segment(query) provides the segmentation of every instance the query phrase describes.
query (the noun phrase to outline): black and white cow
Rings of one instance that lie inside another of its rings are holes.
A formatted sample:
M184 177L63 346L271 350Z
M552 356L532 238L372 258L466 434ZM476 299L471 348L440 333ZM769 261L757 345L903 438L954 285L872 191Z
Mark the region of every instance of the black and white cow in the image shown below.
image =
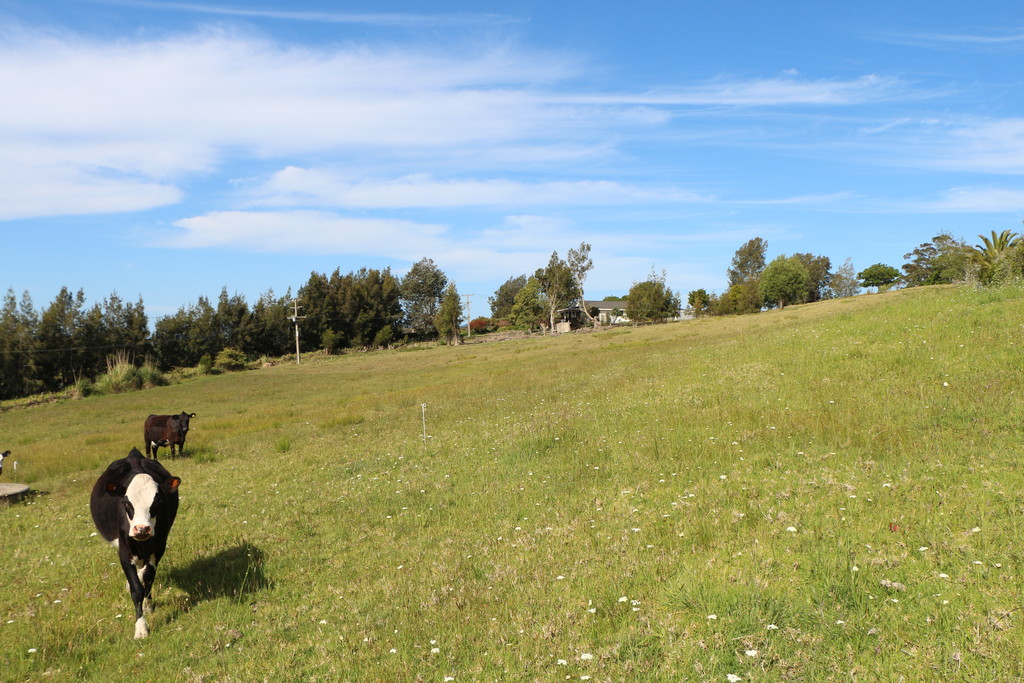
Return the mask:
M8 450L6 451L0 452L0 474L2 474L3 468L3 463L4 459L10 455L10 451Z
M101 536L117 548L121 566L126 577L136 613L135 639L148 637L149 629L143 613L152 611L151 592L157 566L166 549L168 536L176 516L179 503L178 489L181 479L171 476L158 461L146 458L134 447L127 457L114 461L98 479L92 491L90 502L92 517Z
M197 415L193 413L182 412L178 415L149 415L144 424L144 435L146 456L150 455L156 460L158 446L169 446L172 458L175 454L175 446L181 454L190 425L190 419Z

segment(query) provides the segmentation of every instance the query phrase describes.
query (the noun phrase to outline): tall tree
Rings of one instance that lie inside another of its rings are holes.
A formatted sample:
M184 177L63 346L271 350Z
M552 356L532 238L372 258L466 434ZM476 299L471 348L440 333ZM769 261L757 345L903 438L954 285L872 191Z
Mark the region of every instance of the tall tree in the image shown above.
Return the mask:
M881 263L877 263L858 273L858 277L861 281L862 287L874 287L883 288L893 284L899 279L899 271L892 267Z
M511 319L512 311L515 301L516 295L528 283L526 274L515 277L511 277L496 290L494 296L487 298L491 308L492 316L495 320Z
M570 249L567 255L567 264L573 278L579 300L578 305L594 328L600 328L600 322L596 316L592 315L585 302L584 283L589 273L593 268L593 262L590 256L591 245L582 241L578 249Z
M543 294L548 308L550 328L550 333L555 334L555 321L556 315L559 310L567 307L579 298L577 286L571 270L565 261L559 258L557 252L552 253L547 267L537 270L534 276L537 280L540 290Z
M765 269L761 276L759 284L761 295L767 305L783 308L788 304L799 303L806 301L811 277L802 259L797 256L789 257L780 254Z
M519 329L531 330L535 327L540 327L547 307L542 300L543 297L538 280L534 277L529 277L523 287L516 294L509 319L513 326Z
M455 283L449 283L443 295L433 323L439 333L442 340L451 345L458 345L462 343L460 326L462 315L461 301Z
M832 276L829 285L831 298L842 298L856 295L861 289L856 271L853 265L852 258L848 257L843 264Z
M767 242L759 237L755 237L742 245L735 253L727 273L728 282L730 287L735 285L756 282L759 278L766 265Z
M815 302L828 297L830 291L829 287L832 276L830 259L825 256L815 256L809 253L796 253L791 257L800 261L807 271L809 277L805 294L800 301L805 303Z
M938 284L946 284L964 280L976 265L977 252L963 241L955 238L950 233L940 233L929 242L923 243L911 252L904 255L904 259L910 260L901 267L904 273L903 278L908 287Z
M441 298L445 294L448 277L428 258L423 258L412 266L409 271L401 280L401 302L405 313L406 323L415 335L422 338L431 337L437 333L434 324L434 320L440 305Z
M79 345L83 315L84 293L81 289L73 296L67 287L62 287L51 304L44 310L40 319L37 341L38 347L40 376L47 390L56 390L73 383L77 377L82 375L84 370L81 363L81 349Z
M705 289L702 288L689 292L687 302L689 309L694 317L702 317L708 314L712 300L711 297Z
M28 291L23 292L20 305L12 288L5 295L0 315L0 398L11 398L36 392L40 390L36 374L35 354L37 331L39 320Z
M679 315L680 304L680 297L665 285L666 275L664 271L659 275L652 269L647 280L633 284L629 291L625 314L633 323L652 322L663 322Z

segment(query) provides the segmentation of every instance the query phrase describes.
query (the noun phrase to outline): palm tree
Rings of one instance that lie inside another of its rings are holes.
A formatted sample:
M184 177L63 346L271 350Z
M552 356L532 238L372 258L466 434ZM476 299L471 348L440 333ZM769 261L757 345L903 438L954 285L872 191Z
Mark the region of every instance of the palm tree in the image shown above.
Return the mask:
M1003 230L998 236L994 230L991 233L991 238L981 235L979 237L985 245L975 245L975 249L979 254L983 267L992 267L1006 251L1017 244L1020 240L1021 236L1014 233L1010 230Z

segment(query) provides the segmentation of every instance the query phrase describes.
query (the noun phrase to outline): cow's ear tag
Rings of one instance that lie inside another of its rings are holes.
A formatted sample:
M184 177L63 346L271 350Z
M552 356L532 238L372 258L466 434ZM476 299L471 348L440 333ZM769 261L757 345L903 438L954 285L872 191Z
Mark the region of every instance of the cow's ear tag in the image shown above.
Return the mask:
M172 477L167 483L167 488L170 493L177 493L180 482L180 478L176 477Z

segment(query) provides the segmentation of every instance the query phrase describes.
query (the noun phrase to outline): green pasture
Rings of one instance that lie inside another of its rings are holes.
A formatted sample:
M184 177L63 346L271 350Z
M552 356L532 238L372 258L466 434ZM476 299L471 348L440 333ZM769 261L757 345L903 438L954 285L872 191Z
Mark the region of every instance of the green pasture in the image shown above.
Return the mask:
M0 412L0 445L19 461L17 478L37 491L28 501L0 508L0 680L618 681L745 680L1010 680L1024 678L1024 475L1021 440L1024 392L1024 290L930 287L825 302L748 316L501 342L324 357L135 392ZM92 482L108 463L139 446L146 414L196 412L183 459L160 458L181 481L181 510L156 581L150 639L133 641L133 612L114 550L95 536L87 505Z

